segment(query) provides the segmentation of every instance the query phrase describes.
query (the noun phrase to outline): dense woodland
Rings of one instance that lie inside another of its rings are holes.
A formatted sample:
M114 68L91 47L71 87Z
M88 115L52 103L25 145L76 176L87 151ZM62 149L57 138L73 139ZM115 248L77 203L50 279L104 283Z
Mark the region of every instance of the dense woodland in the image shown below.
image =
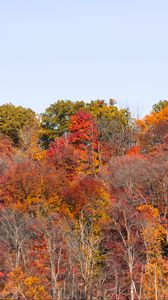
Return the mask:
M168 112L168 101L164 100L154 105L150 114L141 119L133 119L129 109L119 109L115 101L111 98L108 103L103 100L97 100L86 103L82 101L75 102L60 100L51 105L39 116L33 110L10 104L0 105L0 289L1 299L31 300L162 300L168 299Z

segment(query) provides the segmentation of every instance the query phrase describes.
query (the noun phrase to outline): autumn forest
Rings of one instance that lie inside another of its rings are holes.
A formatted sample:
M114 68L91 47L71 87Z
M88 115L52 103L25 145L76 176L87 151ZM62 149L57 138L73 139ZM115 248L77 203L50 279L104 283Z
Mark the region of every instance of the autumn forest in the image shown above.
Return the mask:
M6 104L0 106L0 299L34 300L168 300L168 100L163 100L153 105L150 113L143 118L133 118L128 108L118 108L116 101L111 98L109 101L95 100L88 103L81 101L60 100L52 104L40 115L28 108Z

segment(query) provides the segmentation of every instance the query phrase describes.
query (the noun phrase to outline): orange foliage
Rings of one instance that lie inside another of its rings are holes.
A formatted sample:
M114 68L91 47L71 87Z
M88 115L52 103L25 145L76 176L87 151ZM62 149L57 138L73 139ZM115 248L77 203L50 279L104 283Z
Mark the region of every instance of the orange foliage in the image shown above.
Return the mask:
M129 156L133 156L139 154L140 154L140 147L139 146L135 146L131 148L127 153Z
M145 116L146 117L142 120L138 120L137 122L138 127L139 126L142 131L146 131L147 130L152 126L157 124L162 121L167 122L168 122L168 106L167 106L160 111L158 112L153 112L149 115Z
M144 299L148 299L155 300L158 296L163 299L167 299L168 295L168 291L166 287L168 278L168 262L162 256L162 249L161 244L164 239L166 235L166 231L160 223L159 220L159 211L155 208L150 205L142 205L137 208L142 213L142 219L144 223L142 231L142 234L145 242L147 259L144 272L143 279L143 291Z
M89 112L83 111L81 110L71 117L69 127L70 132L69 139L70 142L78 152L80 156L79 162L79 166L78 171L80 172L84 172L88 174L94 174L97 172L99 163L98 156L98 131L94 120L92 116Z
M8 275L8 279L4 289L2 293L3 296L7 297L7 296L12 294L14 297L19 295L20 299L35 300L39 300L43 299L47 300L51 300L51 298L45 289L45 288L41 283L39 278L35 276L29 276L25 273L22 271L20 267L19 267L11 271Z

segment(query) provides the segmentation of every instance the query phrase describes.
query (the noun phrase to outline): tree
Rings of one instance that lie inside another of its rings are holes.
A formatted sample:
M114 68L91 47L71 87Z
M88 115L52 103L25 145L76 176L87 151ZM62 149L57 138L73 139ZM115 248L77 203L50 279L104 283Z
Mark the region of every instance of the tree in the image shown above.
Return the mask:
M100 266L104 258L101 249L101 242L102 238L101 231L102 224L107 221L107 211L109 203L109 194L105 186L101 182L89 177L81 179L78 183L75 183L71 186L65 192L64 200L69 208L72 216L67 221L68 227L67 238L67 242L69 246L69 254L73 267L78 271L74 274L76 283L79 290L83 295L84 299L88 300L92 299L92 295L96 295L96 291L103 293L99 289L97 282L101 273L101 268Z
M28 250L27 248L31 233L28 229L27 222L27 218L24 217L21 212L20 212L5 208L1 208L0 213L0 239L1 247L3 248L3 252L1 257L2 261L2 266L7 269L6 270L6 271L10 271L10 270L18 267L23 264L25 269L26 267L26 254Z
M100 245L101 239L100 234L96 233L95 226L95 221L92 217L87 220L84 216L85 213L84 210L81 210L78 220L73 220L68 223L69 227L67 238L67 242L69 249L69 255L73 265L74 269L78 270L77 274L75 274L79 281L80 285L78 283L78 288L83 296L85 300L91 300L93 295L95 294L95 279L97 274L98 268L98 264L102 262L102 257L100 251Z
M150 114L144 117L144 119L136 121L139 131L139 143L141 147L144 152L148 152L153 151L158 144L162 144L164 140L165 135L167 134L168 128L168 106L165 106L164 108L157 112L154 111Z
M49 149L47 151L47 157L48 161L54 165L56 169L57 170L61 169L66 171L66 176L71 179L74 179L78 174L79 165L80 155L78 152L70 142L69 137L60 137L55 139L55 141L50 143Z
M46 109L45 113L42 114L42 125L45 131L42 137L43 144L48 148L50 141L54 141L56 138L68 133L69 131L69 125L71 116L72 116L80 110L83 110L91 113L96 122L98 128L99 134L99 141L108 142L114 147L117 142L117 139L119 139L119 144L116 151L120 150L122 141L127 146L130 142L130 136L131 138L130 130L131 124L130 119L130 113L128 109L119 109L116 105L116 101L110 98L109 104L104 101L106 100L94 100L89 103L85 103L84 101L79 101L73 102L69 100L65 101L64 100L60 100L56 102Z
M2 135L1 137L0 135L0 172L1 176L5 174L5 173L8 169L13 159L14 153L15 155L15 150L12 146L11 141L6 137Z
M49 280L49 290L51 290L52 298L53 300L60 299L59 296L63 292L63 288L65 288L64 283L65 285L66 278L68 271L69 265L66 259L67 255L67 246L65 237L66 233L66 227L63 220L58 213L50 213L50 215L46 217L42 215L37 218L35 225L35 231L37 236L41 237L41 255L43 259L42 273L44 269L44 278L46 275Z
M168 272L168 238L167 229L168 207L168 108L167 104L160 110L154 111L143 119L133 123L128 110L118 108L113 98L107 103L103 100L98 100L87 103L82 102L60 101L52 105L42 117L44 122L42 129L39 118L27 118L23 125L18 114L16 118L0 118L0 126L6 122L11 136L5 135L0 129L0 290L1 298L24 300L106 300L127 300L163 300L168 298L167 290ZM5 106L7 111L18 112L17 108L10 104ZM12 142L13 132L17 133L18 142ZM47 149L42 148L42 134Z
M150 205L142 205L137 208L141 212L142 224L142 234L144 241L146 249L146 261L145 270L143 278L143 295L144 299L149 299L153 300L160 299L167 299L168 297L167 283L168 277L168 264L166 259L164 259L162 252L162 247L161 245L165 235L166 235L166 231L160 223L159 220L159 211L155 208Z
M120 154L124 153L127 148L129 148L132 138L132 129L131 118L130 113L128 109L119 109L116 105L116 100L110 99L108 103L103 100L92 101L86 105L88 111L95 117L99 134L99 154L102 158L102 160L107 159L108 155L110 152L110 157L115 154ZM108 148L109 153L106 152Z
M83 211L84 217L84 218L88 219L92 217L96 220L102 219L102 218L106 216L105 212L109 202L109 194L107 189L103 182L97 179L87 176L71 182L64 188L63 195L63 200L67 207L71 213L71 215L75 217L76 219L79 216L81 211Z
M168 100L160 100L158 103L154 104L152 108L153 108L153 112L159 112L164 108L167 106L168 106Z
M3 296L8 297L7 299L12 299L15 297L14 299L29 300L42 300L40 299L50 300L52 299L50 295L46 292L45 288L41 283L39 278L34 276L29 276L25 273L24 273L20 267L18 267L14 269L8 274L8 279L4 289L2 293Z
M30 125L36 124L37 120L36 115L31 109L22 107L23 106L15 106L12 104L5 104L1 106L0 107L0 133L1 133L9 137L15 146L19 146L20 138L20 132L23 127L29 124Z
M105 226L104 246L108 249L108 254L106 258L106 265L107 263L106 272L107 276L106 281L106 285L110 287L109 295L115 297L114 299L122 299L122 296L131 300L140 299L141 289L141 277L143 269L143 252L144 248L142 244L142 239L140 238L139 221L138 211L134 208L133 204L129 203L130 201L125 198L121 192L120 199L114 200L110 209L109 210L109 215L110 217L108 222Z
M61 169L56 172L54 164L47 160L37 161L32 161L32 159L18 156L19 157L15 157L15 161L0 180L0 191L1 203L6 206L18 210L35 214L41 212L47 213L47 211L52 210L57 210L61 203L61 198L63 187L68 183L64 183L67 181L65 171Z
M23 155L31 158L32 159L39 160L45 157L46 152L43 148L42 150L42 145L40 139L41 136L43 132L41 125L39 121L37 121L36 124L27 125L23 127L23 128L20 132L19 139L20 137L20 150L22 151Z
M80 156L81 160L81 170L94 174L96 173L96 168L97 168L99 164L98 157L98 132L95 121L90 113L86 111L79 110L77 113L70 118L69 131L70 131L69 140L70 142L78 152Z
M66 100L59 100L53 104L50 105L41 116L42 118L42 128L43 126L45 132L44 133L42 137L42 141L45 147L48 147L50 141L54 141L57 137L59 137L68 132L68 126L70 121L70 117L76 113L79 109L83 109L85 106L84 102L82 101L73 102L69 100L65 101Z

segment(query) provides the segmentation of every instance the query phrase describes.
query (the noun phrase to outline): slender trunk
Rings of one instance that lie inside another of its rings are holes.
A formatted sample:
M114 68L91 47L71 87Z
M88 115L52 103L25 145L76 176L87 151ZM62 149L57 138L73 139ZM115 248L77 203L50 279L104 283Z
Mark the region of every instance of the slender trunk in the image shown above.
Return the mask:
M155 300L158 300L158 295L157 282L157 278L156 269L156 265L155 268L155 275L154 273L155 277L154 275L155 287Z

